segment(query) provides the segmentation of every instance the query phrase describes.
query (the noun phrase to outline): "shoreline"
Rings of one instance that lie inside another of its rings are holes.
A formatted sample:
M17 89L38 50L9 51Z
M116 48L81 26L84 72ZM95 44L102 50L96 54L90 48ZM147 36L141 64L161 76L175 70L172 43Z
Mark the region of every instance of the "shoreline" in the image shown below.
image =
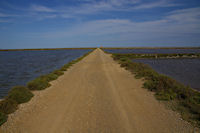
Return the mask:
M99 47L102 49L200 49L200 47L197 47L193 46L195 47L191 47L187 46L189 47ZM24 48L20 49L0 49L0 51L30 51L45 50L63 50L78 49L96 49L96 47L82 47L78 48L80 47L75 48L71 47L72 48L28 48L22 49Z
M58 80L59 77L63 75L65 71L66 71L74 64L78 62L88 55L94 51L94 49L90 50L92 51L87 52L78 58L75 59L70 62L67 63L60 68L58 69L56 69L49 73L44 75L40 75L40 76L30 81L25 85L27 86L13 86L8 93L8 95L1 99L0 100L0 126L5 122L7 121L7 117L15 112L21 104L21 103L16 102L14 101L17 100L24 99L24 97L27 97L28 99L23 102L22 103L26 103L30 101L34 95L34 91L40 91L50 87L51 86L51 82L54 81ZM22 87L23 89L23 91L21 92L15 92L12 90L16 89L16 88L21 90ZM28 94L23 93L24 90L29 92L32 96L31 96L28 98L27 95ZM10 100L9 95L10 95L13 97L14 95L15 99L11 99L15 102L13 103L12 101L10 104ZM23 94L20 94L21 93ZM9 107L6 107L7 106Z
M174 110L180 114L184 120L186 120L194 125L199 128L200 127L200 123L197 118L192 118L193 117L199 117L197 116L199 115L195 116L195 112L196 113L199 114L198 111L198 104L196 103L186 102L188 96L189 98L196 97L197 99L196 98L197 102L200 95L200 91L194 89L189 87L189 88L184 85L183 84L168 76L159 73L148 65L147 65L143 63L132 62L131 59L135 59L130 57L132 56L127 56L130 54L115 54L106 52L107 54L111 54L114 60L118 62L121 66L128 70L133 74L134 74L136 78L144 78L145 80L143 87L154 93L155 98L159 101L167 101L169 106L171 103L170 104L171 101L175 101L175 105L172 106L171 109ZM180 92L175 92L179 90L168 91L168 89L175 88L177 88L176 87L172 85L174 84L178 86L180 90L178 91L183 91L181 95L187 95L185 103L183 102L184 98L178 97L180 98L177 98ZM160 82L164 83L157 87L164 87L163 90L158 90L161 88L156 88L156 84ZM194 112L194 114L188 112L184 110L189 108L190 112ZM161 85L166 84L167 87ZM179 104L183 104L184 105L179 105ZM146 58L144 59L148 59L150 58ZM194 115L192 117L190 115ZM161 78L162 80L158 79ZM134 58L137 59L139 58Z
M200 58L200 53L190 54L185 53L187 54L139 54L129 53L131 54L127 53L128 54L113 53L106 52L106 53L113 54L118 56L123 55L121 56L126 56L133 59L182 59L187 58L185 59L190 58Z
M97 48L93 47L90 47L86 48L88 47L85 47L81 48L35 48L31 49L33 48L27 49L0 49L0 51L41 51L46 50L44 51L49 50L70 50L83 49L93 49L93 50Z
M113 55L113 57L121 58L126 57L132 60L133 61L139 59L137 60L143 59L141 60L155 59L153 60L159 59L157 60L162 59L200 59L200 53L194 54L138 54L126 53L128 54L124 53L126 54L116 53L110 53L106 51L104 51L105 53ZM195 91L200 92L200 88L190 88L193 89ZM150 66L152 70L156 71L157 73L157 71ZM175 80L173 77L167 76L170 78L171 78ZM180 82L180 84L185 84L181 82ZM188 86L186 85L185 85L183 86ZM143 64L145 64L144 62ZM163 75L165 75L164 73Z

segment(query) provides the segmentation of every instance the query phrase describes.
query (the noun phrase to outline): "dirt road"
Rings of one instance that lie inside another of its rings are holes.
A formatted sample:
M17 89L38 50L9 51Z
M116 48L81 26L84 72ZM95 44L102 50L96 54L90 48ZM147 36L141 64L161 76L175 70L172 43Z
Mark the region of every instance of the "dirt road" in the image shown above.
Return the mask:
M1 128L0 132L5 133L82 133L165 133L192 132L192 127L186 122L180 119L179 115L167 109L153 97L153 94L142 88L142 80L135 79L133 75L119 66L110 56L99 49L97 49L81 61L76 64L61 77L57 80L52 82L52 86L44 91L36 92L34 97L30 102L20 105L20 108L14 114L10 115L8 121Z

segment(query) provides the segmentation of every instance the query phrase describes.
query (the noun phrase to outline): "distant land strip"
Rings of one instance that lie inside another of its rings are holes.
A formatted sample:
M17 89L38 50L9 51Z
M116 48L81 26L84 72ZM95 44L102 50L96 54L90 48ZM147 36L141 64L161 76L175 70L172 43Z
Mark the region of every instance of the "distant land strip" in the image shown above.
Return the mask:
M200 49L200 47L101 47L101 49Z
M96 49L93 47L81 47L79 48L42 48L28 49L0 49L0 51L30 51L43 50L63 50L76 49Z
M130 58L131 59L138 59L153 58L151 59L156 58L200 58L200 53L188 53L172 54L142 54L126 53L122 53L124 54L118 53L109 53L114 55L117 56L121 57L125 56ZM106 52L104 53L108 53L110 52Z

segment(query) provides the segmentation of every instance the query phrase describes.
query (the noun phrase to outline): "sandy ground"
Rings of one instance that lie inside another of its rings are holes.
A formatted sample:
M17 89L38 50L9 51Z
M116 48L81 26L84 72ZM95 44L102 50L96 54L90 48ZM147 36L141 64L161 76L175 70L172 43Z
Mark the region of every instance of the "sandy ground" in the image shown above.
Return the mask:
M191 125L181 119L177 113L166 109L164 105L155 100L153 94L142 88L142 80L135 79L133 75L119 66L110 56L99 49L97 49L81 61L76 64L61 77L57 80L52 82L52 86L43 91L35 92L35 96L30 102L20 105L20 108L14 113L10 115L8 120L0 129L0 133L176 133L193 132L193 129Z

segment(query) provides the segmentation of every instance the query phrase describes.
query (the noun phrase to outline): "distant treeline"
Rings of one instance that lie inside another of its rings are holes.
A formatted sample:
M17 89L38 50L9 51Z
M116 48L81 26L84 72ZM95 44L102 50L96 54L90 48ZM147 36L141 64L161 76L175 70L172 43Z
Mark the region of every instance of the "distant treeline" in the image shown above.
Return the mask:
M43 48L29 49L0 49L0 51L29 51L42 50L63 50L76 49L96 49L93 47L87 47L89 48L85 47L83 48Z
M200 47L100 47L103 49L200 49Z
M113 55L120 57L125 56L132 59L139 58L198 58L200 57L200 53L189 53L173 54L131 54L133 53L127 54L122 54L114 53Z

